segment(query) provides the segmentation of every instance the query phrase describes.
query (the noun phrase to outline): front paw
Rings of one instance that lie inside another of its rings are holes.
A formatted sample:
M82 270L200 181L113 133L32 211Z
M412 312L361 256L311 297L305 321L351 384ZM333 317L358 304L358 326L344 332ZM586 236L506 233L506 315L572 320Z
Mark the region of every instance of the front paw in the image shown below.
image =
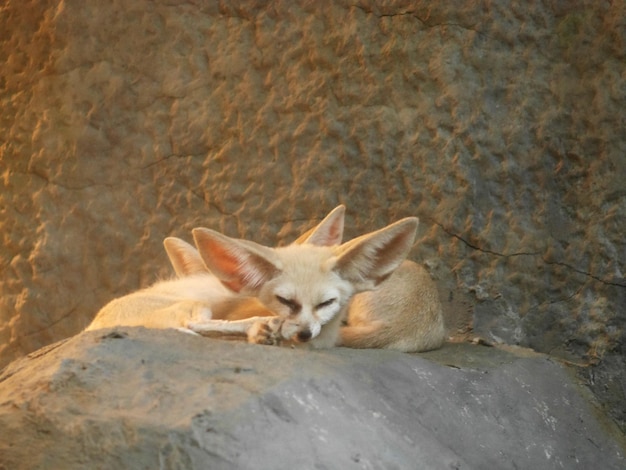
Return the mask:
M261 321L254 323L247 333L248 338L248 342L256 344L271 345L280 345L283 339L284 339L281 334L281 328L283 320L279 318L273 318L268 321Z

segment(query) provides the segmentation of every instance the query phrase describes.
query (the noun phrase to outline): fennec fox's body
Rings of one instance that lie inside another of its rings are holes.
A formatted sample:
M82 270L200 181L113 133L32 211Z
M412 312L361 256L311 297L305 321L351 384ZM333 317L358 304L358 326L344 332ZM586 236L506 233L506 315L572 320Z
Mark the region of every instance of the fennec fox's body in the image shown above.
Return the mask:
M185 325L197 333L235 332L243 328L252 342L274 342L276 338L286 338L309 343L315 347L330 347L339 343L339 330L351 298L355 293L373 289L392 274L407 256L415 237L418 222L416 218L407 218L341 245L336 244L343 231L343 208L341 207L331 213L302 243L272 249L247 241L233 239L212 230L200 228L193 231L196 246L209 272L195 274L175 280L158 283L152 287L113 301L102 309L88 328L89 330L117 325L179 328ZM255 297L277 317L257 317L235 321L220 321L213 318L214 307L238 296ZM222 291L218 282L227 288Z
M415 263L403 260L413 241L418 219L407 219L339 246L342 236L345 209L340 205L317 226L288 247L271 249L242 240L235 240L205 229L194 230L194 237L205 261L197 250L182 240L169 238L163 242L179 279L163 282L113 301L100 311L88 329L120 325L160 328L188 328L204 335L229 333L246 334L250 342L271 344L294 338L299 342L309 341L315 347L345 346L359 348L387 348L405 351L422 351L439 347L444 339L442 314L436 290L428 274ZM349 304L348 325L341 327L346 315L346 306L354 292L377 286L376 290L357 294ZM214 263L222 282L206 268ZM264 287L264 305L254 294L261 296L259 287ZM259 278L259 266L268 279ZM303 294L309 303L299 301ZM311 302L312 297L325 300ZM284 258L274 256L278 251Z
M195 274L182 278L158 282L149 287L113 300L101 309L86 330L92 330L116 326L142 326L150 328L182 328L190 321L197 321L205 318L211 318L210 305L232 297L231 293L213 276L207 272Z
M386 280L382 281L376 289L356 294L349 304L346 324L341 327L336 345L357 348L385 348L408 352L424 351L440 347L444 341L445 333L442 311L436 287L428 274L422 267L411 261L404 261ZM197 250L181 240L171 238L166 244L171 261L178 275L185 276L206 269ZM344 209L341 205L330 213L325 221L334 224L334 236L314 236L323 224L311 230L296 240L294 244L338 244L342 238ZM218 331L238 332L242 334L252 328L254 320L238 322L227 326L218 322L207 322L203 325L191 325L192 329L203 334ZM235 300L229 306L232 319L255 315L259 316L258 310L253 314L246 314L246 310L253 305ZM274 313L268 310L264 314L271 315ZM332 323L330 329L334 328L336 323ZM328 329L323 325L322 330Z

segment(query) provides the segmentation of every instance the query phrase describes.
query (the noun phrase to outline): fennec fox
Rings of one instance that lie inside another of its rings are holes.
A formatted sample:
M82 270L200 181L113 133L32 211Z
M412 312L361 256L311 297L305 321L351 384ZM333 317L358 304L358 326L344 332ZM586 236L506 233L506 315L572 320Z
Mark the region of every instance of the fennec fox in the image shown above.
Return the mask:
M346 324L341 327L337 345L355 348L385 348L408 352L424 351L440 347L446 337L441 306L435 285L426 271L414 262L404 261L386 280L382 281L376 289L356 294L349 304ZM316 244L324 246L338 245L342 237L345 209L341 205L327 216L325 222L310 230L293 243L297 244ZM166 249L176 272L180 277L207 270L197 250L181 240L171 238L166 241ZM269 341L262 333L253 329L253 322L259 329L265 321L256 319L227 325L216 322L207 322L203 325L190 325L192 329L204 334L214 331L247 333L251 341L262 339L267 343L281 341L273 336L279 332L264 333L274 339ZM228 306L231 319L242 319L253 315L260 316L264 307L249 300L234 299ZM328 236L328 226L333 228L333 236ZM266 310L262 315L273 315L272 311ZM213 318L227 318L221 315Z
M246 331L251 342L272 344L286 338L290 338L299 333L302 328L298 322L284 322L254 297L244 296L230 289L207 269L202 259L194 248L181 240L169 238L163 242L179 278L158 282L152 286L111 301L101 309L86 330L93 330L116 326L142 326L152 328L175 328L183 330L188 323L211 321L221 321L223 333L240 332L242 325L236 321L245 318L247 322L253 322L255 327ZM337 217L337 212L344 212L341 206L320 223L304 241L319 244L337 244L343 230L343 217ZM239 240L242 245L259 246L250 242ZM262 317L274 317L261 322Z
M316 227L302 244L295 243L285 247L269 248L247 241L232 239L210 229L197 228L192 231L199 252L207 268L231 290L242 295L257 297L268 309L284 320L283 331L287 326L298 329L295 339L300 342L308 342L314 347L330 347L340 344L340 327L345 318L350 300L356 293L374 289L394 272L405 259L414 241L418 222L416 218L410 216L382 229L362 236L340 245L327 243L328 237ZM187 327L200 334L220 332L224 328L235 328L238 323L245 329L250 328L253 321L225 322L206 320L199 322L190 322ZM325 220L332 219L332 225L343 227L343 206L330 213ZM261 325L269 321L265 318L256 323Z

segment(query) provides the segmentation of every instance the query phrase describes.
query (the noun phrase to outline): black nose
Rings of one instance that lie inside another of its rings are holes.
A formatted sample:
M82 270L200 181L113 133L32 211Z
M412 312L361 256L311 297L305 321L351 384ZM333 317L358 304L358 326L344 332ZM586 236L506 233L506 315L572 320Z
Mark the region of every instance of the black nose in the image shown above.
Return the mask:
M303 341L304 342L309 340L310 339L311 339L312 334L310 330L306 329L299 332L298 331L297 337L299 341Z

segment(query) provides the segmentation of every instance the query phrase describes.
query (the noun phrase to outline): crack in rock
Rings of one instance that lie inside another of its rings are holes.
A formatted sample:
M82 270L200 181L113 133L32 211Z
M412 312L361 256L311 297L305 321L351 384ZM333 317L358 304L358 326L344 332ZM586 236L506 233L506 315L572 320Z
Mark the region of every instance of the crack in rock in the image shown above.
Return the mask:
M508 258L518 256L531 256L540 257L543 263L550 266L560 266L568 269L576 273L590 278L605 285L626 288L626 284L618 282L610 281L603 279L592 273L581 270L567 263L558 261L548 261L541 252L520 252L507 254L505 253L500 253L492 250L484 249L470 242L459 235L444 227L441 223L434 221L434 223L438 226L447 234L457 239L463 243L468 247L474 250L499 257Z

